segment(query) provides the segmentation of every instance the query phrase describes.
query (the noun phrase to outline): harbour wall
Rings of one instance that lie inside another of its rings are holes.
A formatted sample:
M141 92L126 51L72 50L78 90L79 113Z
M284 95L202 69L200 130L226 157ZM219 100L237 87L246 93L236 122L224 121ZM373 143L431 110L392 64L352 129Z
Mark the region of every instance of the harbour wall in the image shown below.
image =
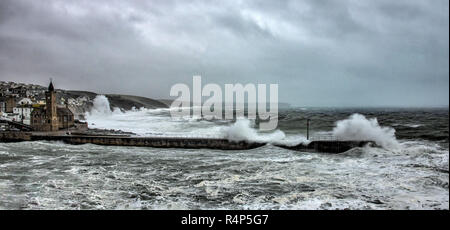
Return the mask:
M295 146L277 145L276 146L287 149L306 152L313 152L336 153L340 153L345 152L353 148L362 147L369 145L372 146L377 146L373 141L355 140L341 141L343 140L319 140L317 141L313 141L308 144L300 144Z
M56 133L53 135L49 133L17 132L0 132L0 142L36 141L42 140L51 141L62 141L69 144L90 144L114 146L132 146L143 147L166 148L207 149L234 150L244 150L257 148L266 145L266 143L259 143L242 141L236 142L225 139L205 138L187 138L165 137L134 137L122 135L69 135L61 133ZM308 144L300 144L296 146L276 145L275 146L296 151L311 152L340 153L345 152L353 148L359 147L363 147L369 144L375 145L372 141L339 141L335 140L331 141L319 140L321 141L313 141Z
M31 141L32 139L32 134L29 132L0 132L0 142L12 142L27 141Z
M0 135L0 141L5 142L32 141L46 140L47 141L62 141L69 144L91 144L115 146L131 146L144 147L167 148L183 148L196 149L203 148L210 149L233 150L241 150L257 148L265 145L267 143L258 143L241 141L237 142L226 140L228 139L204 138L185 138L163 137L133 137L121 135L100 136L78 135L70 135L58 134L52 135L48 133L42 133L8 132L2 132Z

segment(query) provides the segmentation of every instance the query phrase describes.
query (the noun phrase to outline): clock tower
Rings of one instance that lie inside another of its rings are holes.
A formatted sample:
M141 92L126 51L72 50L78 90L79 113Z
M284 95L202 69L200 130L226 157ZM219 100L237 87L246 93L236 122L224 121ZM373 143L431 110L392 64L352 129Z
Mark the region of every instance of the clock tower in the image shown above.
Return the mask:
M57 114L56 93L51 80L48 89L49 90L45 92L46 102L46 112L45 110L46 118L46 127L47 125L49 131L58 131L58 121Z

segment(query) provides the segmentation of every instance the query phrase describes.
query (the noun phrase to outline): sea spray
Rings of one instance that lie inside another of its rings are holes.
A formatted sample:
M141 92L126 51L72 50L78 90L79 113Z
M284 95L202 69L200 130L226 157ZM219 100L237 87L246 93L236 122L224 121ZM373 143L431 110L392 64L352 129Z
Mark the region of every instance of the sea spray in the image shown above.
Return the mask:
M226 137L231 141L241 141L260 142L264 142L269 143L283 140L286 137L283 131L277 130L273 132L269 133L258 133L254 127L254 123L247 119L238 119L235 123L226 129Z
M112 112L110 108L110 104L108 99L103 95L97 95L95 99L93 101L93 106L91 110L88 114L85 115L89 116L100 116L111 115Z
M297 135L290 135L280 140L274 140L270 142L273 144L275 144L287 146L291 147L299 145L299 144L308 145L311 141L308 140L305 135L299 134Z
M148 109L144 108L128 110L123 112L116 108L111 111L108 98L103 95L99 95L94 99L92 109L85 116L91 128L114 129L135 133L140 136L165 136L188 137L217 138L226 138L232 141L238 141L261 142L287 145L291 146L306 142L306 138L302 135L286 136L283 131L278 130L271 132L258 132L254 127L254 122L247 119L238 119L235 123L231 124L227 121L220 123L204 120L194 117L182 117L174 119L170 116L169 109Z
M98 95L93 102L93 106L90 111L85 114L86 120L91 128L108 129L112 129L135 133L139 136L158 136L181 137L202 137L209 138L220 137L222 126L218 126L213 122L205 121L190 117L181 117L176 119L170 118L170 109L164 109L160 108L156 109L140 108L134 108L130 110L122 111L118 108L115 108L111 111L108 98L102 95Z
M93 106L90 112L86 113L86 118L91 128L115 129L135 133L140 136L165 136L188 137L221 138L226 138L231 141L238 141L261 142L291 146L310 143L305 136L300 134L287 136L283 131L278 130L270 132L259 132L255 127L254 121L247 119L238 119L235 123L231 124L227 121L218 123L190 117L186 117L175 119L171 118L168 109L149 109L143 108L126 111L121 111L117 108L111 110L108 98L103 95L98 95L93 102ZM349 119L337 122L336 126L332 133L341 140L360 139L373 140L378 144L386 148L393 148L399 145L395 137L395 130L390 128L380 127L376 119L367 120L364 116L357 114L353 114Z
M352 114L348 119L342 120L337 122L335 127L332 132L334 136L341 140L366 140L375 141L376 143L384 148L399 148L400 145L395 136L395 129L388 127L384 127L380 126L376 118L367 119L366 117L360 114Z

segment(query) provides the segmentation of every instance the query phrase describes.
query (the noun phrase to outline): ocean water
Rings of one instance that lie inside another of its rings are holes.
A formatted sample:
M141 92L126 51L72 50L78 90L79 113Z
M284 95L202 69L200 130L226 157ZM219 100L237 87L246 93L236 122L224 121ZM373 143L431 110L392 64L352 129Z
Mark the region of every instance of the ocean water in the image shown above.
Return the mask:
M275 143L295 144L306 141L306 118L311 119L311 135L332 134L342 139L359 137L375 139L381 147L371 147L357 148L341 154L310 153L293 151L279 148L270 144L257 149L238 151L229 151L200 149L163 149L136 147L121 147L88 145L68 145L61 142L38 142L0 143L0 209L449 209L449 178L448 109L366 109L296 108L280 110L278 131L259 133L250 120L226 121L222 120L210 121L188 117L172 120L168 109L140 109L124 112L118 110L110 111L107 101L99 99L91 113L86 116L91 127L129 130L141 136L196 136L234 138Z

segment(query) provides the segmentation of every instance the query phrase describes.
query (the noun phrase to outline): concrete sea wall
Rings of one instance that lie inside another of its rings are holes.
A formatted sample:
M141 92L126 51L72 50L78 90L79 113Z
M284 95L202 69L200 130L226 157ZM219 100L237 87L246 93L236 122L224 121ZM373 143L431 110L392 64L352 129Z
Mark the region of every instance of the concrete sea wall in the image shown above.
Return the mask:
M169 137L165 138L161 137L145 137L103 136L85 136L81 135L77 136L73 135L59 137L41 136L43 137L36 136L32 139L46 140L50 140L54 139L61 140L69 144L87 144L87 143L100 145L123 146L130 146L164 148L184 148L195 149L202 148L227 150L240 150L251 149L263 146L266 143L250 143L242 141L240 142L232 142L225 139L194 138L173 138Z
M336 153L340 153L345 152L353 148L362 147L369 145L375 146L375 143L372 141L361 141L357 140L353 141L347 141L333 140L329 141L325 140L321 140L319 141L313 141L308 144L301 144L294 146L276 145L276 146L287 149L299 151L310 152L315 152Z
M41 140L54 141L62 141L69 144L91 144L115 146L132 146L143 147L166 148L209 149L232 150L244 150L257 148L266 145L266 143L255 143L242 141L238 142L230 141L226 139L202 138L186 138L164 137L133 137L121 135L67 135L61 132L52 134L51 133L13 132L0 132L0 142L35 141ZM341 153L356 147L362 147L369 144L375 144L370 141L311 141L308 145L302 144L295 146L276 145L276 146L287 149L299 151L310 152Z
M31 141L32 139L32 134L29 132L16 132L12 131L14 132L0 132L0 142L12 142L27 141Z
M78 135L67 135L60 133L50 134L50 133L2 132L0 135L0 142L7 142L30 141L48 140L46 141L62 141L69 144L91 144L117 146L133 146L144 147L167 148L186 148L195 149L202 148L228 150L241 150L257 148L265 145L267 143L252 143L243 141L237 142L230 141L226 139L202 138L184 138L162 137L132 137L120 135L100 136Z

